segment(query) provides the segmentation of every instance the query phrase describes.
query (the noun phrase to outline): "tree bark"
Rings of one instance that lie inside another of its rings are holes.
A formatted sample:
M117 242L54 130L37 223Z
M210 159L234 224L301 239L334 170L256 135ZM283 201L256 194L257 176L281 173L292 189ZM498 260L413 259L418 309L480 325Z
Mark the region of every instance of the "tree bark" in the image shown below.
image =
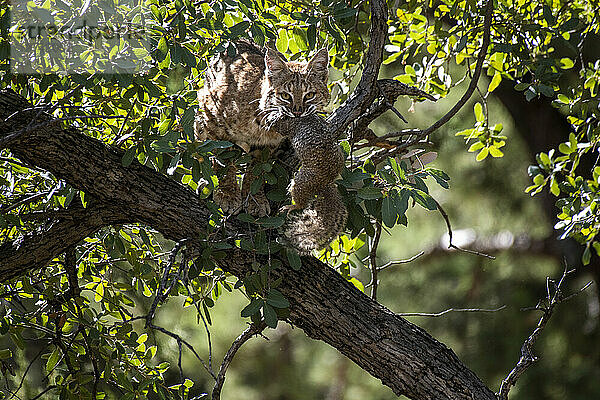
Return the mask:
M72 217L57 221L48 231L25 239L20 244L0 251L0 280L6 280L43 267L55 257L102 226L116 223L137 222L152 226L168 238L176 241L200 237L204 232L210 214L203 202L190 190L154 170L135 162L124 168L121 163L123 152L112 148L71 128L63 128L61 123L50 122L25 129L37 114L35 110L24 111L28 106L21 97L9 91L0 91L0 141L12 137L6 144L15 156L33 165L45 169L94 198L94 203L87 209L74 209ZM285 258L281 259L285 267L273 272L282 278L280 289L291 304L289 322L303 329L308 336L329 343L398 394L414 399L496 399L494 393L484 385L474 373L464 366L452 351L420 328L399 317L358 290L335 271L313 257L303 257L300 271L291 270ZM228 251L228 256L219 262L222 269L242 278L252 270L251 263L261 256L237 249ZM228 228L241 234L248 231L248 224L232 221ZM4 121L10 116L10 124Z

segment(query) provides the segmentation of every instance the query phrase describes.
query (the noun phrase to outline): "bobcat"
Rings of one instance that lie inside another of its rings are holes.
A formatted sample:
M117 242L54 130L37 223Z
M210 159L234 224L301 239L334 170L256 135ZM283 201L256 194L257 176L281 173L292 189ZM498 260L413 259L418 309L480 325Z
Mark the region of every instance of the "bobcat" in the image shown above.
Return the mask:
M327 86L328 72L328 54L325 49L319 50L309 62L289 62L276 51L269 49L265 52L247 41L239 41L235 43L237 50L236 55L231 57L224 54L214 60L207 69L204 87L199 92L199 112L196 118L196 135L199 140L209 139L226 140L236 144L247 152L264 147L275 149L283 139L283 135L271 128L274 123L284 117L292 118L318 113L329 102L330 96ZM252 197L249 193L251 179L249 171L244 178L241 191L237 182L235 165L228 165L213 198L225 213L235 213L241 209L245 199L248 200L246 207L249 213L260 216L270 214L270 207L262 189Z

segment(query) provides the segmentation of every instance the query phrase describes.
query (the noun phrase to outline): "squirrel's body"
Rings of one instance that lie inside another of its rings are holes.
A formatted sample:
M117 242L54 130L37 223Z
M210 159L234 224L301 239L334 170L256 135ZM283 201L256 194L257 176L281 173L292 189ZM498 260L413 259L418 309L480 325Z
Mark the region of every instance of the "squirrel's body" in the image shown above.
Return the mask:
M293 118L284 118L275 125L277 130L290 138L293 148L301 164L299 169L295 174L290 189L293 205L286 207L289 211L301 210L297 213L291 212L288 223L284 227L283 232L289 243L302 254L307 254L314 250L324 247L342 231L346 223L347 211L334 182L340 173L344 165L344 156L337 142L337 138L329 131L325 122L317 114L303 117Z

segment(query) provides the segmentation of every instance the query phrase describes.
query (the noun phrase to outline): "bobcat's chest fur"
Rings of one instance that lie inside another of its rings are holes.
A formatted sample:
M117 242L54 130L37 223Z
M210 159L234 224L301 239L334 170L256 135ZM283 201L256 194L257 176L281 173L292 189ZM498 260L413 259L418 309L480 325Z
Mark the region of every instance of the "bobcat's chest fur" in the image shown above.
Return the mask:
M274 147L278 146L282 139L281 135L267 128L264 122L264 113L260 108L260 103L262 88L266 83L264 56L259 50L252 46L238 45L238 55L232 58L224 56L214 61L210 66L206 74L205 85L199 93L199 111L196 128L198 139L209 139L226 140L237 144L247 151L252 147L257 146L261 147L265 146Z

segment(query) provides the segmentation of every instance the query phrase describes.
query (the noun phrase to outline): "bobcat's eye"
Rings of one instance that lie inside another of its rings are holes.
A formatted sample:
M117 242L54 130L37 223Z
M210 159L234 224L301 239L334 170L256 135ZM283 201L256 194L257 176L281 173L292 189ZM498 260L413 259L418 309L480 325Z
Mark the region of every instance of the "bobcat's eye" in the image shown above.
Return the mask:
M314 99L316 94L315 92L309 92L304 96L304 100L306 101Z
M285 101L290 102L292 100L292 96L288 93L286 92L282 92L280 95L281 98Z

